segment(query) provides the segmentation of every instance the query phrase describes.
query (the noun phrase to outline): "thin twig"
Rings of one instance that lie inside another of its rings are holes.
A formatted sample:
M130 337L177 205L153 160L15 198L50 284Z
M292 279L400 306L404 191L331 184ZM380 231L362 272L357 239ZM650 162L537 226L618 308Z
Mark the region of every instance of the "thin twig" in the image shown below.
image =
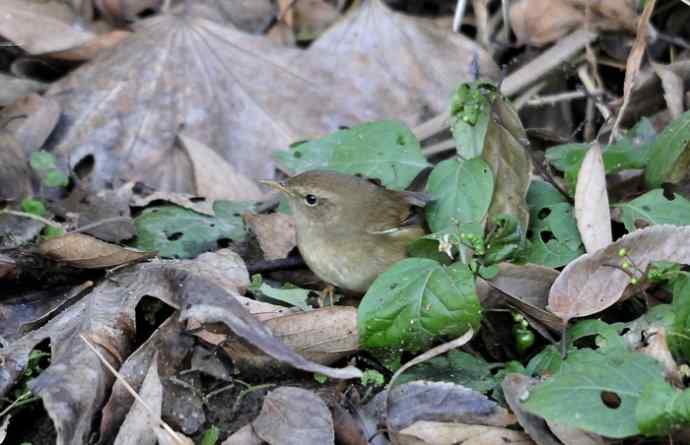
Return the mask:
M511 97L543 78L579 52L588 44L594 41L598 35L588 30L580 29L561 39L553 46L534 59L504 79L501 85L502 94ZM416 127L413 131L418 140L423 141L447 128L449 111L445 111Z
M529 88L519 96L513 101L513 105L518 112L527 104L527 102L531 99L537 95L542 89L546 87L547 83L546 81L542 81L535 84Z
M528 100L526 105L536 107L540 106L553 105L562 102L585 98L592 96L601 96L602 92L600 91L596 91L592 94L582 91L571 91L545 96L538 96Z
M242 391L238 396L231 410L231 415L235 416L234 415L237 411L243 399L246 395L258 390L265 389L275 386L275 384L268 384L263 384L250 387Z
M453 19L452 28L453 32L459 33L462 23L466 8L467 0L458 0L457 2Z
M582 64L577 70L577 74L583 85L588 94L594 97L596 92L599 91L596 87L594 81L587 71L587 65ZM612 114L610 110L602 103L599 101L595 101L596 108L598 109L604 119L607 121L611 118Z
M120 216L118 217L114 217L108 218L85 225L75 229L70 232L83 232L94 229L99 226L107 224L120 222L131 221L131 217Z
M57 228L64 229L64 227L59 223L55 222L34 214L23 212L5 209L0 210L0 214L7 214L20 217L37 220L47 225Z
M165 422L158 416L157 416L148 405L131 386L121 375L118 371L113 368L112 366L98 350L81 334L78 335L97 356L102 363L116 378L125 388L144 408L152 418L156 420L159 425L175 440L175 442L181 445L186 445L186 441L179 437L177 433Z
M510 15L509 11L510 9L510 0L501 0L501 9L503 22L503 26L504 40L506 44L510 43L511 30Z
M418 364L422 363L448 351L461 347L471 340L474 334L474 330L470 328L464 335L444 344L437 346L414 358L401 367L394 373L385 390L383 412L385 416L387 429L393 431L389 424L388 407L388 402L391 390L395 382L400 375L410 368Z

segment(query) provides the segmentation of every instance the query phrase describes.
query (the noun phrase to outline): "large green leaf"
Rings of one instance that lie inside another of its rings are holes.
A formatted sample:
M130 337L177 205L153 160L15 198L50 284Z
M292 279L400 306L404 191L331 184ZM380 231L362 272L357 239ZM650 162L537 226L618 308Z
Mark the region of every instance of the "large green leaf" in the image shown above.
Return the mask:
M587 349L572 352L562 364L559 371L550 379L532 389L523 405L527 410L548 420L613 438L622 438L640 434L635 417L635 411L643 388L650 382L664 381L663 368L659 362L649 356L621 348L609 348L602 351Z
M413 133L402 122L392 121L382 121L359 125L350 129L338 131L319 139L299 144L286 151L276 151L275 156L279 163L291 173L296 174L315 169L326 169L348 174L359 174L378 179L387 187L400 190L408 186L421 170L429 165L421 152L420 145Z
M530 223L528 231L528 245L522 255L527 262L552 267L559 267L564 265L584 253L572 206L554 187L544 181L532 181L527 198L530 210Z
M650 156L656 134L654 128L648 119L644 118L618 141L614 144L604 147L602 154L605 171L609 174L628 169L640 169L646 166ZM563 172L570 191L574 192L575 185L580 167L590 144L580 143L570 143L549 148L545 154L547 161L557 169Z
M676 183L686 176L690 162L690 111L687 111L665 128L654 144L645 173L645 181L648 187L653 188L660 187L663 182Z
M615 205L622 209L622 220L627 230L631 232L639 228L651 225L665 224L680 225L690 225L690 201L675 193L672 200L665 197L662 189L655 189L626 203Z
M450 128L456 142L458 153L463 159L470 159L481 156L483 152L485 138L491 119L491 112L493 103L498 94L495 86L489 83L481 82L465 83L460 85L455 92L451 100L450 119Z
M685 361L690 361L690 275L684 272L673 282L673 298L672 307L674 316L670 332L668 332L667 337L669 346L675 357Z
M480 158L465 160L454 158L440 162L433 170L428 180L426 190L434 200L426 206L426 212L427 220L432 232L442 231L452 226L456 226L463 230L463 225L472 224L476 225L484 222L491 202L494 187L493 174L488 164Z
M444 266L433 260L424 258L408 258L395 264L376 279L367 292L358 309L358 327L361 344L367 348L391 348L418 351L428 347L439 337L454 337L462 335L470 328L477 329L481 318L481 310L475 287L475 279L468 267L461 263L455 263L450 266Z
M161 257L174 258L192 258L204 252L214 250L230 241L242 241L245 237L246 233L241 214L251 209L253 205L249 203L222 201L215 201L214 206L215 217L205 215L180 207L172 205L157 206L146 208L135 220L137 236L131 245L142 250L153 251L158 251Z

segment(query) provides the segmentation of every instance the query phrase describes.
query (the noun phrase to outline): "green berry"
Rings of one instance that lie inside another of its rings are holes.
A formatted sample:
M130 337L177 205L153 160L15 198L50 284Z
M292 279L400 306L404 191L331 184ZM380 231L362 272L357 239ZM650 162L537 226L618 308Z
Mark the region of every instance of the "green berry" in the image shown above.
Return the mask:
M619 248L618 255L619 257L623 257L627 255L627 250L625 248L621 248L620 250Z

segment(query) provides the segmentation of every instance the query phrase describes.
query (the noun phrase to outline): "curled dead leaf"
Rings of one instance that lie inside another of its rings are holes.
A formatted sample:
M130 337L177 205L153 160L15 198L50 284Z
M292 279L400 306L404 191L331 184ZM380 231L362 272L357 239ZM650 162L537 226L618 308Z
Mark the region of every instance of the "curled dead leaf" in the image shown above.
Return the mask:
M63 262L77 268L89 269L108 268L143 260L154 257L156 252L145 252L104 242L90 236L79 233L71 233L58 237L52 238L42 242L39 246L39 253L56 261Z

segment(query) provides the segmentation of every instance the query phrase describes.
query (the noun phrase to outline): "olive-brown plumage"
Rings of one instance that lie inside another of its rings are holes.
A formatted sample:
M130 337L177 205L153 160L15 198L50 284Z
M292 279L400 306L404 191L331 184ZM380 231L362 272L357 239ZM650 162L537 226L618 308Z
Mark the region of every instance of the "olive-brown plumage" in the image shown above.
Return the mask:
M391 264L406 257L406 248L411 241L424 235L424 230L420 222L414 217L413 206L422 206L426 203L424 194L389 190L366 178L319 170L313 170L294 176L281 183L265 182L286 194L296 222L298 247L305 261L312 271L323 280L350 291L365 292L374 279Z

